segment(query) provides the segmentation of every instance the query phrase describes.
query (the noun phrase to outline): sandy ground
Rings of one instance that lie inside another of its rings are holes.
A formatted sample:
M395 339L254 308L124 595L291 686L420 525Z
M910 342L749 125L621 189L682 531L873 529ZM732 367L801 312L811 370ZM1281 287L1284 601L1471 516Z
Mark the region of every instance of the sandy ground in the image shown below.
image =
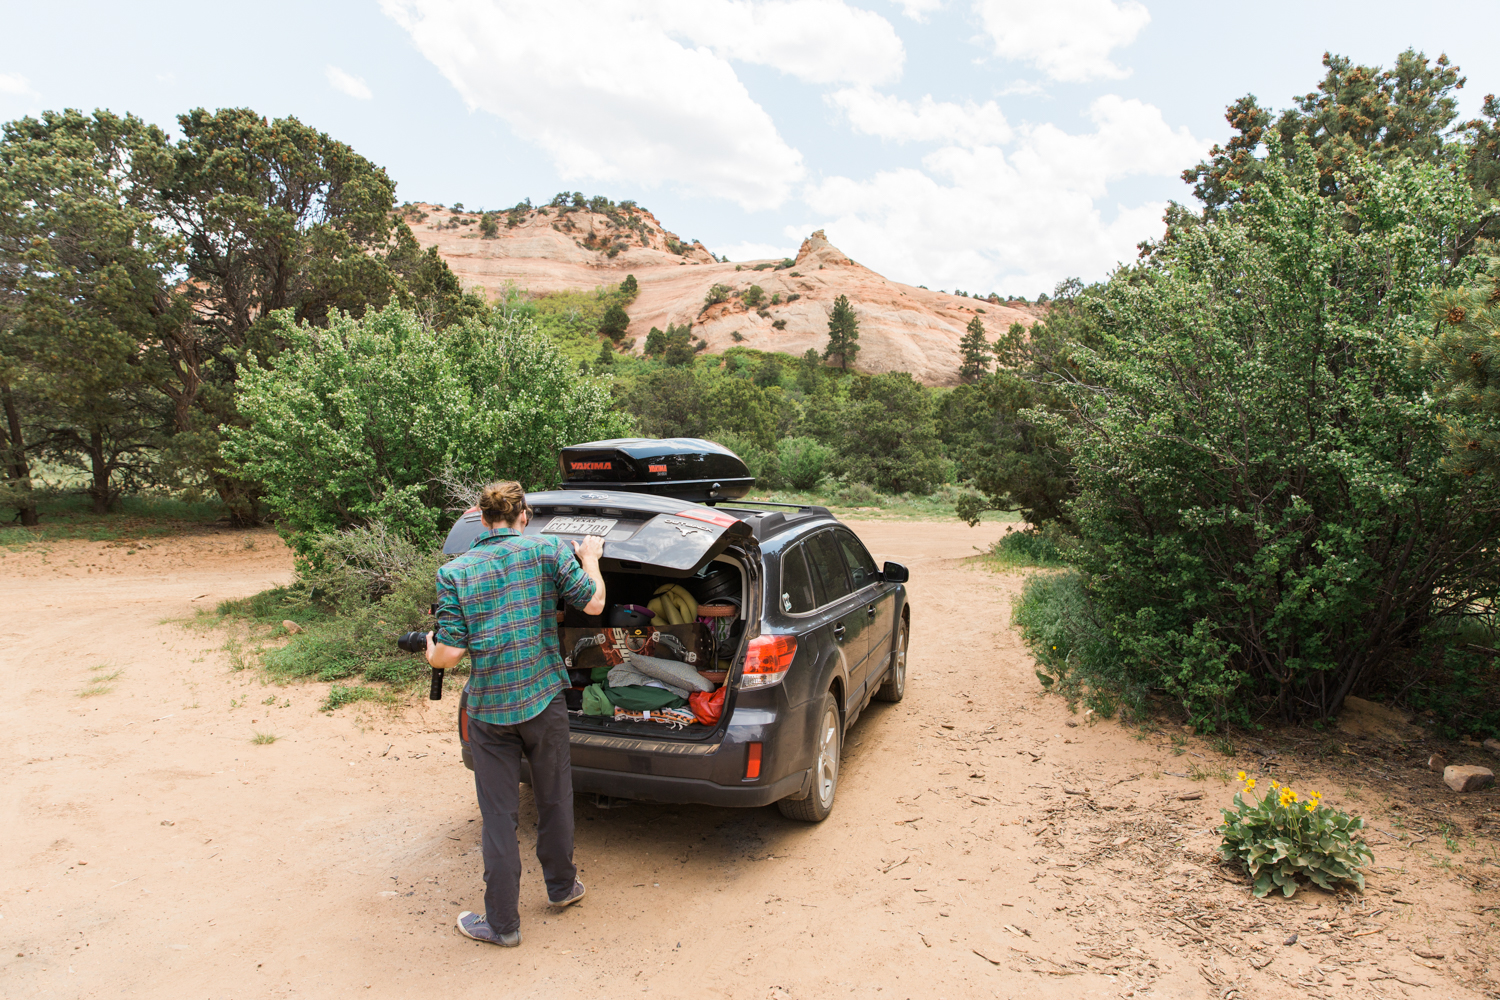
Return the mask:
M561 916L548 912L533 860L522 889L524 947L508 951L467 941L452 930L457 910L482 908L477 808L452 730L454 703L320 714L325 685L266 686L252 670L232 672L221 636L176 625L198 607L288 579L291 561L273 534L211 533L147 544L66 542L1 555L0 743L6 760L0 823L0 992L9 997L661 996L702 998L1219 997L1496 997L1493 885L1382 834L1367 892L1258 901L1214 861L1212 827L1232 788L1201 773L1252 767L1252 752L1227 760L1199 739L1081 720L1054 697L1038 697L1031 663L1006 622L1022 581L962 562L1002 528L871 522L857 527L877 556L910 565L914 623L908 699L868 711L850 735L835 814L818 827L783 820L773 807L747 811L637 804L607 811L579 801L577 853L589 898ZM1333 805L1361 790L1322 788ZM1321 776L1304 769L1297 786L1315 787Z

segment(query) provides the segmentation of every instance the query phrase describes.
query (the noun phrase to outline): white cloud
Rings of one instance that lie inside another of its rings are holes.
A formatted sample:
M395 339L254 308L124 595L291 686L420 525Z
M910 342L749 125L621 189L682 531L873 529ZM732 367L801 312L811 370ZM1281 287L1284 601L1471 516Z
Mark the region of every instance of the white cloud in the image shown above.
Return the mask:
M420 52L437 67L470 106L501 116L520 137L545 149L565 180L629 181L646 185L668 182L702 194L730 199L750 210L783 204L805 173L801 154L784 141L767 112L752 98L729 62L734 60L768 66L807 82L870 84L899 76L906 54L892 27L884 19L838 0L629 0L611 3L564 0L381 0L383 10L410 34ZM583 39L607 39L607 50Z
M906 52L892 25L875 13L855 8L838 0L647 0L634 4L669 34L680 35L724 58L772 67L809 83L876 83L897 79L901 74Z
M1003 114L993 100L980 106L968 101L963 105L946 102L935 102L930 95L923 97L915 107L909 102L865 88L845 88L829 96L829 100L844 111L854 131L900 142L915 141L942 141L967 146L1009 142L1012 131Z
M743 242L720 248L719 253L733 263L759 260L795 258L801 242L794 242L788 246L779 247L770 244L755 242Z
M1078 82L1099 78L1122 78L1130 72L1115 65L1109 58L1111 50L1129 44L1151 19L1146 7L1134 0L976 0L975 9L999 57L1030 62L1055 81Z
M941 8L945 0L895 0L903 9L903 13L909 18L920 23L925 22L926 15Z
M330 65L325 70L327 81L334 89L351 97L361 100L370 100L373 96L371 90L363 79L352 75L337 67Z
M17 73L0 73L0 94L19 96L35 96L36 92L31 87L28 80L22 75Z
M1100 278L1119 261L1133 258L1137 241L1159 234L1163 202L1114 207L1109 220L1100 205L1112 181L1138 175L1170 177L1203 154L1208 142L1167 125L1157 107L1109 95L1095 101L1088 111L1094 131L1071 135L1050 124L1019 129L1013 148L945 146L924 157L921 169L906 168L880 172L863 182L836 176L810 188L805 196L835 244L863 263L896 279L972 291L1035 294L1072 275Z

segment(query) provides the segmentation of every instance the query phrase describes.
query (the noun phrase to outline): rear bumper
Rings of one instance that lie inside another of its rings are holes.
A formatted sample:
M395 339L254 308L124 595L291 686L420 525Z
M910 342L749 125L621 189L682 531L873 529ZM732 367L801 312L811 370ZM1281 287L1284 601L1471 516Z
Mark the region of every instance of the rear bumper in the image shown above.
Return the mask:
M798 793L808 780L808 771L794 772L769 785L724 786L704 779L637 774L575 766L572 770L574 792L595 793L636 800L675 804L696 804L727 807L755 807L764 806Z

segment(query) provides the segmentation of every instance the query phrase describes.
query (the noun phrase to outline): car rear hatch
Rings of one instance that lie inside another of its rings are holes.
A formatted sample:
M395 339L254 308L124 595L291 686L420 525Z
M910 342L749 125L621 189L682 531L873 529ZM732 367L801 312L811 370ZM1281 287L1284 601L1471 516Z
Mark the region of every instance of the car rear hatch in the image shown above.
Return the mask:
M608 604L644 604L656 590L674 582L701 598L703 583L730 566L738 570L741 582L735 621L715 623L729 634L724 645L706 640L715 651L714 666L723 668L724 702L722 714L714 725L691 724L680 729L664 723L569 714L574 733L657 741L705 741L721 733L732 711L738 673L747 643L758 631L761 585L759 547L747 522L729 513L679 499L642 493L573 489L527 494L533 514L525 535L551 535L571 541L595 534L605 541L600 567L605 576ZM465 552L483 528L477 509L465 513L450 531L443 550L454 555ZM604 618L586 619L575 609L567 612L566 625L603 630Z

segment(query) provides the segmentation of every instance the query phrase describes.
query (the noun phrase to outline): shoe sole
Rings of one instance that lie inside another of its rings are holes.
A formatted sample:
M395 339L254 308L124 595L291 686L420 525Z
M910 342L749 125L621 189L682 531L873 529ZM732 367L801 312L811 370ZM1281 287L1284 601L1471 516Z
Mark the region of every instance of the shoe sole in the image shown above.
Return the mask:
M560 909L573 905L582 900L588 891L584 888L578 894L562 901L555 901L549 900L549 905L555 908Z
M472 911L462 911L456 919L456 926L461 935L471 940L506 947L517 947L522 943L520 933L516 932L515 941L506 941L503 937L499 940L481 938L469 933L462 923L464 917L472 915Z

